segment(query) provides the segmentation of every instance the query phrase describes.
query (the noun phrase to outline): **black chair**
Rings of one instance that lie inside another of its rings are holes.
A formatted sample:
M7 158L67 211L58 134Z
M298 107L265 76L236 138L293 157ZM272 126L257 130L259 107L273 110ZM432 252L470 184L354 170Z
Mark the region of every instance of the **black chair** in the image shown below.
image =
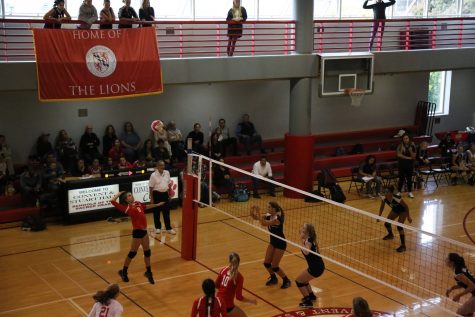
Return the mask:
M431 170L435 173L435 177L437 180L437 187L439 183L440 184L442 180L446 180L445 181L449 186L450 184L451 171L450 166L450 158L440 157L439 158L435 158L431 160L431 166L432 166Z
M420 166L418 168L418 172L416 176L421 178L424 185L424 189L427 188L427 184L429 180L431 176L436 185L437 188L438 186L437 172L433 170L432 163L429 163L431 164Z
M357 191L357 194L360 195L360 191L363 191L365 183L362 178L359 177L359 167L353 167L351 170L351 176L350 185L348 190L348 194L353 186L354 187L355 187Z
M398 172L397 162L393 162L389 163L383 163L379 165L379 174L382 180L382 183L383 187L387 187L392 184L397 185L398 178L399 178L398 174L397 170Z

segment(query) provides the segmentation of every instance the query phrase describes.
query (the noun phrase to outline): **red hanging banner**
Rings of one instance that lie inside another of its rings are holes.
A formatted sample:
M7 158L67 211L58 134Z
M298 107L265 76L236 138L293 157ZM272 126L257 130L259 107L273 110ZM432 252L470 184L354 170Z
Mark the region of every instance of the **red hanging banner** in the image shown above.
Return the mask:
M108 99L161 93L163 89L162 77L155 28L148 28L83 30L33 29L37 70L39 100L44 101L51 101L89 99Z

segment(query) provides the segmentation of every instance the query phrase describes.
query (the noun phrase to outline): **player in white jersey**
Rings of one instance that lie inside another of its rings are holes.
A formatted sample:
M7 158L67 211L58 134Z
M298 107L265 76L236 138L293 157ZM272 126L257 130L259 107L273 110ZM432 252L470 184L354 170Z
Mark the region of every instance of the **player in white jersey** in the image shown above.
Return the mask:
M88 317L121 317L123 312L123 308L121 304L116 300L120 292L120 287L116 284L112 284L104 291L99 291L92 297L96 302L89 313Z

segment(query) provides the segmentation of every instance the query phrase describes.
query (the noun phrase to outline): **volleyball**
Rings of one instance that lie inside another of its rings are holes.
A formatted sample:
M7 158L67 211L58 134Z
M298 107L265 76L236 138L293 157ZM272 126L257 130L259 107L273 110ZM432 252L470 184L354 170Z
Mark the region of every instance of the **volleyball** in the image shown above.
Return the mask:
M164 123L160 120L154 120L151 124L151 130L155 132L157 132L161 130L164 126Z
M250 210L250 215L253 219L258 220L259 218L259 208L256 206L252 206Z

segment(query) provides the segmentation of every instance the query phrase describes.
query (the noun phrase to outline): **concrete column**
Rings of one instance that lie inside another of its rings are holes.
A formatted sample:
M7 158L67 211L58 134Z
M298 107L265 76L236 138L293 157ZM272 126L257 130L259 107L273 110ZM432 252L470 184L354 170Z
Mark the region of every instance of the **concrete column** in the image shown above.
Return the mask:
M314 0L294 0L294 12L293 17L296 22L296 52L300 54L305 54L312 53L313 49L313 31L314 33L313 24Z
M302 78L300 79L292 79L290 85L290 98L289 121L289 135L307 135L311 134L311 79L307 78Z

